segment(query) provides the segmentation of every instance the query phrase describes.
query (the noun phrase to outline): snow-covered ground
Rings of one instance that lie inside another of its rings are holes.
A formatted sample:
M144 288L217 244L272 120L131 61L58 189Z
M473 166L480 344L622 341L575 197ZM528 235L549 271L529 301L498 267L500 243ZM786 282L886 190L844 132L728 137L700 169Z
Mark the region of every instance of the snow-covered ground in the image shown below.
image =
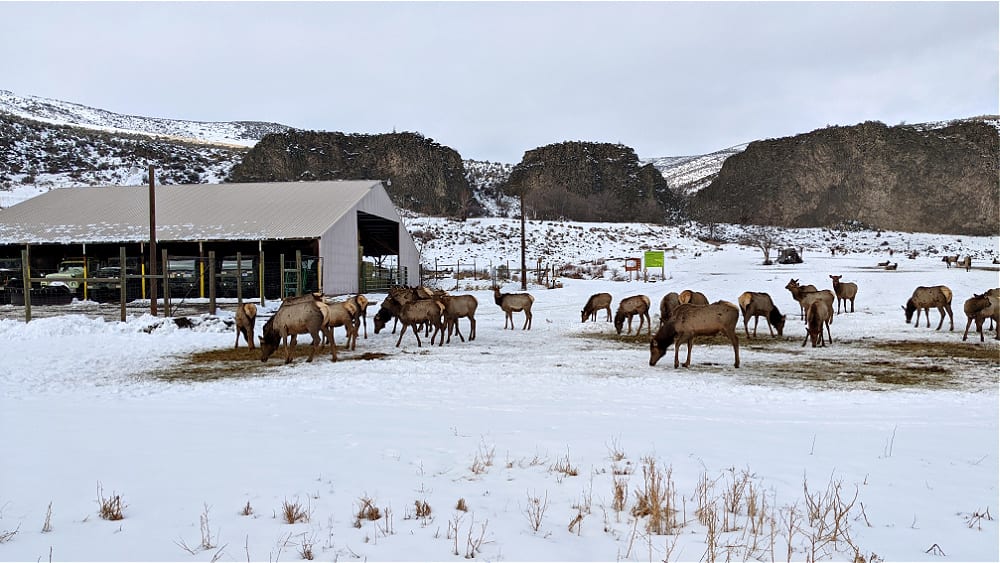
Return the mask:
M789 243L806 248L804 264L762 266L760 249L731 243L717 246L692 238L697 228L531 222L528 261L585 264L599 279L559 278L559 289L528 284L535 300L532 330L506 330L486 279L439 280L438 285L479 299L476 340L419 348L409 332L397 349L395 335L370 333L332 364L327 353L306 364L301 344L294 364L262 363L244 347L232 357L231 307L187 330L145 315L121 324L75 315L31 321L1 320L0 405L0 560L206 561L383 560L629 560L852 560L856 552L869 561L997 561L998 552L998 346L995 340L962 342L963 300L999 283L993 257L999 239L899 233L788 231ZM608 290L617 302L630 295L647 294L656 308L662 295L689 287L731 302L744 290L767 291L788 319L783 338L747 337L739 325L741 366L733 368L733 349L721 339L696 340L691 368L674 369L669 357L649 367L648 337L617 336L611 322L580 322L580 311L589 294ZM480 269L518 257L515 222L497 219L461 222L409 217L408 228L430 233L422 243L424 264L476 258ZM792 278L829 289L831 273L860 285L855 313L836 315L828 348L801 347L804 331L785 283ZM946 284L954 290L954 329L906 325L900 307L917 285ZM675 528L664 534L651 532L638 498L649 488L648 474L661 477ZM640 256L645 247L667 250L665 277L623 282L622 257ZM109 522L98 515L99 499L121 498L124 519ZM976 255L973 271L945 268L943 253ZM378 520L358 519L364 498L381 512ZM192 362L192 354L217 351L215 364ZM283 512L299 507L306 520L287 524ZM900 264L895 272L875 266L886 259ZM715 238L741 236L720 226Z

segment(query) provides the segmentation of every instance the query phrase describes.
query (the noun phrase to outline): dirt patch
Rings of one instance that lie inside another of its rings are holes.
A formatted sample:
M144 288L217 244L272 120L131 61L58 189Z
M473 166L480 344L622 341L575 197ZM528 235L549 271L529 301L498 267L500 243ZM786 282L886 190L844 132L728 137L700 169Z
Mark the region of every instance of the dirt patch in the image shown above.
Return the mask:
M228 348L197 351L185 356L178 356L176 364L154 371L150 375L154 378L162 381L183 382L192 382L259 377L272 372L278 366L283 365L283 352L280 351L267 362L261 362L259 349L251 350L244 347L238 349ZM338 363L362 360L377 360L388 356L388 354L373 352L358 354L338 350ZM297 346L294 356L295 363L304 362L308 355L307 346ZM317 354L315 361L322 359L329 362L328 352L322 355Z

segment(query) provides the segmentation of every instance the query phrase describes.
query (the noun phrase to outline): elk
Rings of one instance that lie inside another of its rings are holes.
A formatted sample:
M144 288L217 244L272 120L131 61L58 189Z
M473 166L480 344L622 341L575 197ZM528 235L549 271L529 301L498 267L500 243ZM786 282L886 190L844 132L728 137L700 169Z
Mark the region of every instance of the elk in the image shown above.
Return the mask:
M959 255L949 256L942 256L942 262L946 263L948 269L950 269L953 265L957 265L959 261Z
M612 297L610 293L598 293L590 296L584 308L581 312L582 315L581 322L585 322L589 316L592 321L597 321L597 315L600 310L606 310L606 321L611 321L612 316L611 307Z
M513 313L523 311L525 315L525 321L522 330L530 330L532 318L531 308L535 298L529 293L502 294L497 286L493 286L495 303L505 312L505 324L504 329L506 329L509 321L510 329L514 330Z
M782 336L787 316L781 314L769 294L760 292L743 292L738 299L738 304L743 316L743 323L747 337L749 339L748 322L751 317L755 320L755 328L753 336L756 338L757 327L759 322L759 317L765 317L771 336L775 336L774 331L777 330L777 336Z
M828 275L832 279L833 289L837 299L837 313L840 314L841 310L841 303L843 303L845 311L848 299L851 305L851 313L855 312L854 307L854 303L858 288L856 284L851 282L841 282L842 275Z
M703 293L695 291L689 289L685 289L678 295L678 299L681 304L689 303L701 305L706 305L710 303L707 298Z
M255 304L251 303L243 303L238 306L235 315L236 339L234 349L238 348L240 336L242 333L250 350L254 350L254 331L257 312L257 308Z
M826 301L817 299L810 303L806 317L806 337L801 345L804 347L807 341L811 340L812 347L817 347L817 341L822 348L826 345L823 332L824 324L826 327L828 340L832 345L832 336L830 333L830 320L832 317L832 308Z
M988 317L994 323L1000 323L1000 298L983 293L985 294L975 294L964 302L964 311L967 317L967 323L962 340L966 341L970 326L975 320L977 332L980 334L981 343L985 341L983 328L984 322ZM998 330L995 339L1000 340L1000 330Z
M309 333L313 340L308 361L311 362L316 352L322 345L322 335L331 340L332 356L332 361L337 361L337 352L336 347L332 342L332 336L329 328L325 325L324 314L314 299L294 301L290 304L283 302L276 313L265 323L260 341L261 355L261 361L266 362L282 343L285 348L285 364L292 363L292 349L295 344L295 335ZM292 346L287 345L289 336L293 337Z
M355 319L355 327L356 331L363 326L364 334L364 338L368 339L366 316L367 318L367 307L372 303L363 295L357 294L346 301L351 302L356 306L358 312Z
M919 325L920 310L924 311L928 329L930 325L929 312L930 307L937 308L941 316L939 324L936 330L941 330L946 312L950 320L950 330L954 330L953 315L951 306L952 292L947 286L940 285L929 287L919 286L914 291L911 297L903 308L906 320L909 325L915 310L917 314L914 323L914 327Z
M330 330L330 342L333 343L334 333L334 328L342 326L345 328L346 338L346 347L352 351L356 349L357 331L358 327L357 322L359 312L355 302L350 300L343 302L317 302L317 303L324 315L324 320L325 324Z
M396 347L400 347L401 341L407 327L411 328L418 342L418 347L422 346L419 336L419 331L416 325L422 323L427 323L434 326L434 332L430 339L433 347L435 337L440 334L439 346L443 345L444 339L442 316L444 312L444 306L438 299L420 299L406 303L402 306L398 318L402 325Z
M971 255L967 255L965 259L962 261L955 262L957 267L964 267L967 272L971 270L972 259Z
M802 301L804 292L813 292L817 291L817 288L811 284L802 286L798 284L798 279L791 279L785 287L791 294L794 300L800 304L800 319L804 319L806 308Z
M665 355L672 343L675 349L674 368L679 367L679 347L682 342L687 343L687 358L683 367L689 367L691 359L692 341L695 336L713 336L721 332L725 334L732 344L735 358L734 367L738 368L740 364L738 338L735 327L739 317L739 307L723 300L709 305L682 304L675 309L668 320L660 326L656 335L651 339L649 366L655 366L658 360Z
M679 296L676 292L670 292L661 299L660 306L660 323L661 325L671 316L673 311L680 305Z
M617 334L620 335L626 318L628 319L628 330L627 334L631 334L633 316L638 315L640 319L640 323L637 329L637 336L641 331L644 320L647 324L647 334L651 336L651 320L648 312L651 304L649 297L641 295L624 298L620 303L614 319L614 324Z
M469 335L470 333L469 341L475 340L476 334L476 324L475 315L478 305L477 299L471 295L460 295L456 296L442 296L440 300L444 307L444 321L448 331L448 342L449 344L453 328L463 342L466 342L459 329L458 319L464 317L469 319L470 324Z

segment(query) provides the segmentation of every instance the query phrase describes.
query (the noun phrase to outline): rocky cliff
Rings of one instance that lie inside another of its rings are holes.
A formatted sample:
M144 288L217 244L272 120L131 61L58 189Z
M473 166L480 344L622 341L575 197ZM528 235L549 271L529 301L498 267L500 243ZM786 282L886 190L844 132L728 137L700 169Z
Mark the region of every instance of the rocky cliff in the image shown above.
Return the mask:
M942 126L887 126L879 122L868 122L855 126L831 127L792 137L751 142L744 151L727 159L713 182L692 197L688 211L694 219L702 221L801 227L828 226L847 223L888 230L950 233L976 235L996 235L1000 230L1000 177L996 117L956 121Z
M473 199L460 154L419 134L410 132L372 135L291 130L283 133L267 135L248 152L240 164L236 165L227 180L231 182L270 182L275 181L376 179L386 181L387 192L397 206L430 215L464 217L477 213L479 208Z
M545 146L526 152L521 162L515 166L502 190L510 196L524 195L525 210L529 218L557 220L562 219L577 221L620 221L661 223L675 215L679 207L678 198L668 187L662 175L651 164L641 165L633 149L619 144L574 142L566 142Z

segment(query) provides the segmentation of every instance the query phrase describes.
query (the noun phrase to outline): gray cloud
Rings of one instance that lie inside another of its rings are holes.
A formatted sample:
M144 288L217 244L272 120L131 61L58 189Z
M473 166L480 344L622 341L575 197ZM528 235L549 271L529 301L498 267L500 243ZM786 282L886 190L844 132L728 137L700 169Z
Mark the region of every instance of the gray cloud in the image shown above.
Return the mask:
M0 8L0 87L21 94L63 99L122 113L205 121L268 120L308 129L368 133L414 130L454 148L467 158L517 162L525 150L564 140L619 142L635 148L640 157L705 153L755 139L801 133L831 124L851 124L873 118L890 124L955 118L998 112L998 4L990 2L847 3L497 2L284 3L1 3Z

